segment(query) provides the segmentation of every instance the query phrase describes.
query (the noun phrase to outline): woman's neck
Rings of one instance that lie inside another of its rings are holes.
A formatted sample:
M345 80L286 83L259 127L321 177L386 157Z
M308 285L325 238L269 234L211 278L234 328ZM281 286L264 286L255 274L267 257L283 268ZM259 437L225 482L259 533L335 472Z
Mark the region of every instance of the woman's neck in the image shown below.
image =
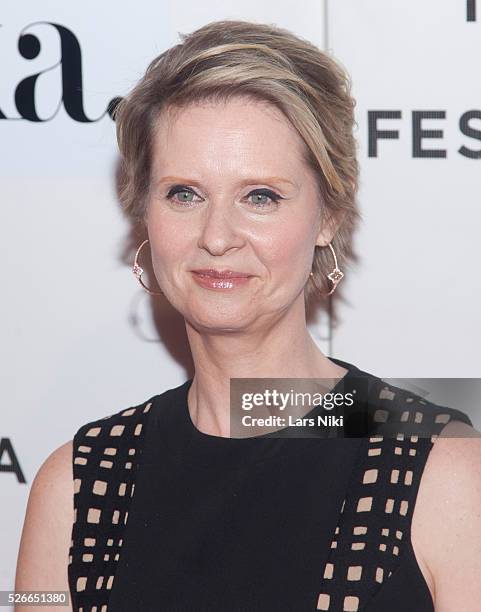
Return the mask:
M188 395L189 412L193 423L200 431L212 435L230 437L230 378L323 378L337 380L345 375L346 369L339 366L326 357L318 347L305 326L302 333L277 335L264 333L263 338L243 333L201 334L187 327L195 369L195 374Z

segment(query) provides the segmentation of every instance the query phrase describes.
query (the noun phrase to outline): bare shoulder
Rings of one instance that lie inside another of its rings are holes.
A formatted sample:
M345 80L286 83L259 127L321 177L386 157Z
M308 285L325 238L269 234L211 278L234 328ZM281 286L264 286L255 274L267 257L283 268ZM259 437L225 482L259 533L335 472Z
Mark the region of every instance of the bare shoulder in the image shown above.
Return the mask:
M464 612L478 611L481 594L481 584L479 577L481 570L481 433L469 425L458 421L452 421L446 425L436 439L430 452L421 479L412 521L412 536L413 546L436 605L436 612L462 608Z
M68 590L68 558L74 514L73 503L72 451L73 443L71 439L53 451L44 461L37 472L31 486L22 531L16 569L15 590ZM16 612L23 612L34 608L26 606L16 606Z

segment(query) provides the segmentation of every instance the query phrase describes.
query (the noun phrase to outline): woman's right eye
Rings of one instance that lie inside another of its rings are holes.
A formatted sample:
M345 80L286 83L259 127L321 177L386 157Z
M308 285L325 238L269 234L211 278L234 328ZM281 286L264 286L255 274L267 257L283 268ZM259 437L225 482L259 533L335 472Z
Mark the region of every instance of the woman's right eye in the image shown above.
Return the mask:
M169 191L166 196L167 199L175 201L177 203L190 203L194 201L193 198L196 195L194 191L184 186L173 186ZM173 197L179 195L178 199Z

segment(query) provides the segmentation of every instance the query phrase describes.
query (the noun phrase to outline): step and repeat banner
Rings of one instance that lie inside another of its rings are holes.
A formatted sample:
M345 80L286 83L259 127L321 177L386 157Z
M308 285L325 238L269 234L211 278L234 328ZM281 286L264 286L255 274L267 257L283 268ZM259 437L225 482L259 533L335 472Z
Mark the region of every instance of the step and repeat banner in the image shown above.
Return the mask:
M334 352L386 376L480 377L481 368L479 359L481 295L479 235L481 192L481 79L477 65L481 54L481 1L445 0L343 0L329 2L327 46L351 73L357 106L362 174L359 198L364 216L363 228L357 235L358 267L346 277L344 300L338 305L339 323L334 333Z
M1 304L2 387L3 399L0 411L0 590L13 589L18 548L29 490L36 472L51 452L70 439L81 424L115 412L179 384L193 373L183 321L165 301L154 302L138 285L130 270L132 250L140 242L120 213L116 187L117 148L111 112L116 100L127 93L154 57L178 41L178 36L213 20L235 18L279 24L328 50L342 63L353 79L361 172L359 203L364 218L355 238L356 261L349 268L331 305L309 317L309 330L323 351L382 377L480 377L477 355L480 338L479 314L481 302L479 241L481 174L481 79L477 73L481 47L481 0L390 0L305 0L301 6L277 1L212 2L142 0L122 10L113 1L73 3L46 1L12 4L2 11L0 29L1 74L0 101L2 299ZM469 413L479 429L481 422L476 405L455 406Z

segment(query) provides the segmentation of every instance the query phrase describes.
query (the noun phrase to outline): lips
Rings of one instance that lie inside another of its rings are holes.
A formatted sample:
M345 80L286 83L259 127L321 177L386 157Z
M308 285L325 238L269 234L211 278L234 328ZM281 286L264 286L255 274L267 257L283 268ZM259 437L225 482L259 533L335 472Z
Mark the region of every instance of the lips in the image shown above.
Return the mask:
M202 269L197 269L192 271L200 276L205 277L222 279L245 278L252 276L251 274L246 273L238 271L228 270Z

